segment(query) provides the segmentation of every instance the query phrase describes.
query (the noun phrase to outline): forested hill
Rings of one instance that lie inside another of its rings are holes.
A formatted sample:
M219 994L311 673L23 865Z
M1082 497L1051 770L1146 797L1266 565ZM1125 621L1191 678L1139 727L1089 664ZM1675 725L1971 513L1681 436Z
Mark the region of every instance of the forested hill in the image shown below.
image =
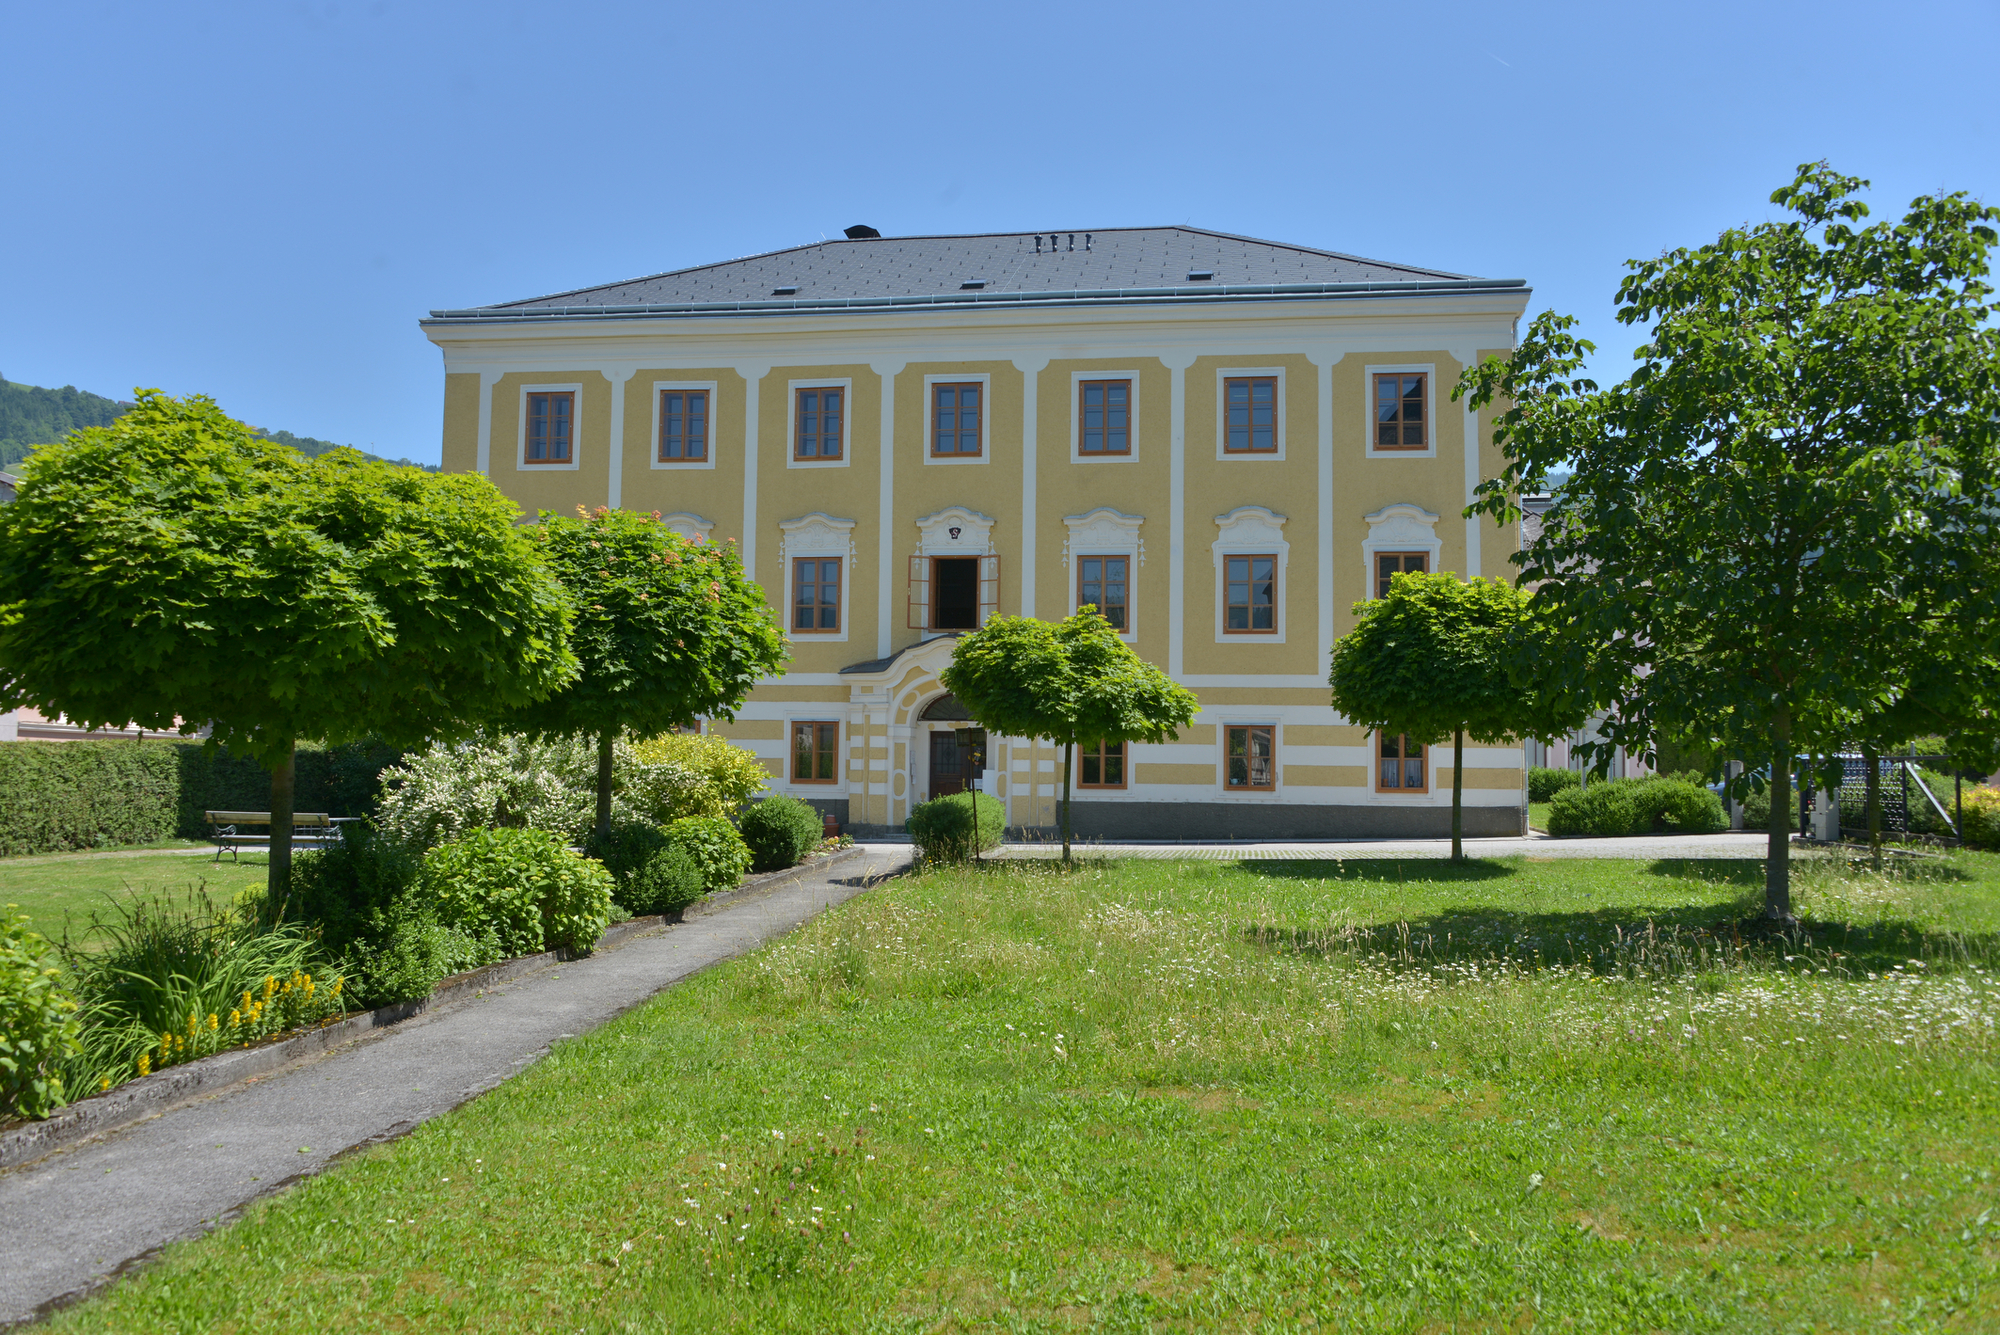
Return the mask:
M39 446L58 441L74 429L108 424L133 406L130 402L117 401L68 386L54 389L8 382L0 375L0 469L9 469ZM337 442L297 436L287 431L254 428L262 437L314 456L337 447ZM413 465L435 471L434 465ZM406 458L390 462L412 464Z

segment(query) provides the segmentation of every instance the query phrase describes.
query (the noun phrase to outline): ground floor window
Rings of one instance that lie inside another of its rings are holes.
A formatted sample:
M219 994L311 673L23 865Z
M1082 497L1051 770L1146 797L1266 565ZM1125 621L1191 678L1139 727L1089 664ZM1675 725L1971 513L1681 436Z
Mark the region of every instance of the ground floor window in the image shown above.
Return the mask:
M792 783L832 783L837 781L837 752L840 728L837 722L804 721L792 723Z
M1275 791L1274 741L1275 729L1270 726L1231 726L1226 728L1226 788L1233 791Z
M1099 742L1078 748L1078 786L1089 789L1124 789L1126 785L1126 744L1122 742Z
M1429 788L1426 747L1411 741L1404 735L1383 733L1379 738L1378 791L1427 792Z

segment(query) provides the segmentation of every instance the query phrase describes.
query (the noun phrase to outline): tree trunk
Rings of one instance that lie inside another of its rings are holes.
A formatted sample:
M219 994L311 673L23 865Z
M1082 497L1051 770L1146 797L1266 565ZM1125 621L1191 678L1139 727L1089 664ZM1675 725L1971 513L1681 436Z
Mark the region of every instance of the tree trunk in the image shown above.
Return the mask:
M295 798L295 742L288 740L284 745L281 760L270 767L271 776L269 861L267 879L266 914L273 923L282 919L289 890Z
M1073 763L1073 741L1065 742L1064 755L1064 769L1062 826L1063 842L1063 859L1065 866L1071 865L1071 822L1070 818L1071 786Z
M1874 746L1862 746L1862 752L1865 768L1865 784L1866 824L1873 869L1879 873L1881 867L1881 825L1879 767L1879 757Z
M596 795L595 830L600 839L608 837L611 823L613 772L613 747L616 734L616 729L606 731L599 737Z
M1451 837L1452 841L1451 860L1456 864L1464 861L1462 842L1462 780L1464 731L1460 727L1454 734L1452 807L1451 822Z
M1789 923L1793 920L1789 896L1789 851L1792 820L1792 769L1794 758L1791 742L1791 719L1788 710L1782 710L1774 721L1775 745L1772 758L1766 877L1766 918L1774 922Z

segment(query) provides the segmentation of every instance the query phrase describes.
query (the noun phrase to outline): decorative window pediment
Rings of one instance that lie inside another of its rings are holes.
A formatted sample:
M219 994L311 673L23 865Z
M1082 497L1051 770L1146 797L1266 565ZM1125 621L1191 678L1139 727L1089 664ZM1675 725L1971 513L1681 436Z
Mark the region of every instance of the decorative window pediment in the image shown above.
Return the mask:
M782 532L781 554L786 557L813 555L851 556L855 553L851 535L856 520L836 518L820 512L814 512L796 519L782 521L779 526Z
M1363 517L1369 526L1369 535L1362 545L1365 597L1375 597L1381 572L1378 568L1377 554L1402 553L1421 554L1424 559L1421 567L1435 573L1441 568L1441 543L1434 528L1440 516L1412 503L1394 503ZM1418 568L1406 562L1404 568Z
M684 538L692 539L699 538L706 540L713 534L714 522L692 512L675 512L661 516L661 523Z
M1248 505L1214 517L1219 531L1218 545L1233 547L1252 546L1278 548L1286 546L1282 528L1288 518L1262 506Z
M1144 561L1144 550L1140 532L1144 517L1125 514L1109 507L1100 507L1084 514L1065 516L1067 535L1064 552L1065 565L1069 564L1071 552L1131 552L1142 565Z

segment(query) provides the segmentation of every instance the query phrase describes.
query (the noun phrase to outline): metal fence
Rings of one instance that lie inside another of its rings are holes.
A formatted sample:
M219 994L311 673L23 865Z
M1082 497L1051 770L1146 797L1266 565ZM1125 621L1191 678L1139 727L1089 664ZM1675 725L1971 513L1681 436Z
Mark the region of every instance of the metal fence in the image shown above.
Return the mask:
M1878 799L1882 836L1907 840L1913 836L1943 839L1956 844L1962 836L1962 780L1947 757L1907 755L1877 757ZM1841 836L1868 837L1866 812L1867 760L1860 754L1839 754L1843 775L1841 787L1832 797L1838 807L1837 830ZM1800 786L1802 833L1812 833L1815 798L1808 780ZM1920 771L1925 767L1952 774L1952 788L1946 792L1935 792Z

